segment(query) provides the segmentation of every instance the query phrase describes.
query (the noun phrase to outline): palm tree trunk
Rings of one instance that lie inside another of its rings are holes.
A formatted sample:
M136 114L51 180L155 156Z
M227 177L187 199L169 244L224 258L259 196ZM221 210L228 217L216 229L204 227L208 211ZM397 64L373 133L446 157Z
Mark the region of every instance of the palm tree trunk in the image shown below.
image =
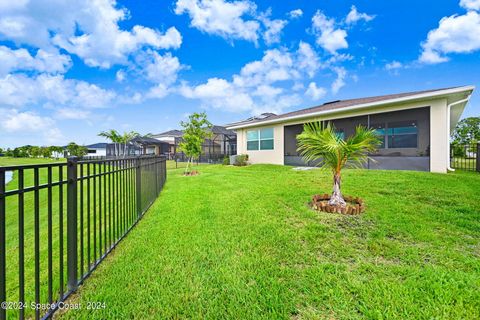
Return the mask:
M333 192L329 201L329 205L342 207L346 207L346 203L341 192L341 177L340 173L335 173L333 177L333 181L334 183L333 188Z

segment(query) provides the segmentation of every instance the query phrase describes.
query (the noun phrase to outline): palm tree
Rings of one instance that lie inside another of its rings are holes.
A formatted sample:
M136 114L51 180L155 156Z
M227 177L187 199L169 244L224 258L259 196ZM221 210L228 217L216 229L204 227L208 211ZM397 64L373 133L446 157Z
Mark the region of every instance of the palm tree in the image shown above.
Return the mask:
M124 148L123 149L123 155L125 158L127 149L127 144L133 139L139 136L139 133L138 133L134 131L129 131L131 132L124 132L122 136L120 137L121 143L123 143Z
M331 169L333 176L333 192L328 204L332 206L345 207L346 203L341 192L341 170L348 164L353 167L360 166L366 162L368 158L368 153L376 150L380 143L380 140L374 129L368 129L362 126L357 126L354 134L346 139L342 138L335 130L333 126L329 124L324 128L320 122L305 124L302 133L297 136L298 146L298 150L303 157L305 161L319 160L318 165L324 169Z
M122 137L119 133L119 132L113 129L108 130L110 131L104 131L98 134L98 136L105 137L105 138L110 140L114 145L114 156L120 155L119 154L119 143L123 142L122 141Z

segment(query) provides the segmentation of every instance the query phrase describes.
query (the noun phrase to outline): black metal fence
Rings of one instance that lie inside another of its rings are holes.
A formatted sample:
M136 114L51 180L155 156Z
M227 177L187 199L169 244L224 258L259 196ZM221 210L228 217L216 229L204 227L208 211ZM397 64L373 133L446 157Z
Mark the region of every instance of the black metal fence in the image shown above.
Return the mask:
M166 180L166 158L153 156L116 159L92 160L80 160L70 157L66 163L61 163L0 167L0 299L2 303L0 310L0 319L11 318L49 318L65 300L91 273L106 256L135 225L158 196ZM7 176L9 180L13 174L13 180L6 185Z
M463 145L456 144L452 144L450 148L450 166L455 169L469 171L475 171L480 172L480 143L475 144Z
M223 162L224 158L228 158L230 155L226 154L202 154L197 158L192 161L198 163L203 163L218 164ZM186 162L190 159L183 153L177 153L173 155L173 159L177 162Z

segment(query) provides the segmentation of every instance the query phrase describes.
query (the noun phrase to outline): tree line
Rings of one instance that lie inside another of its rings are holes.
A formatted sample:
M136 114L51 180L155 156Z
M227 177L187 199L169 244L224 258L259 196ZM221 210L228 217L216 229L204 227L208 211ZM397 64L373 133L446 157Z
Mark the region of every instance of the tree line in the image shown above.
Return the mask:
M39 146L27 145L14 148L8 148L4 150L0 147L0 154L7 157L22 158L55 158L57 159L63 157L65 152L72 156L76 156L80 157L85 155L88 153L88 149L84 146L79 145L73 142L64 147L60 146Z
M452 143L452 152L455 157L466 157L475 153L477 143L480 143L480 117L470 117L461 120L457 125L454 131L453 131L451 139Z

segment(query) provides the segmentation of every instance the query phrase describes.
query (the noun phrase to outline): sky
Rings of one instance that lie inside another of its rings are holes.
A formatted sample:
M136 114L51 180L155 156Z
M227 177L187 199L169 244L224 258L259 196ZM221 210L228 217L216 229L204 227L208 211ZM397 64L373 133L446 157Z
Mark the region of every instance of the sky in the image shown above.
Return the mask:
M175 128L192 113L205 111L212 123L220 125L238 121L263 112L281 113L314 106L328 101L465 85L480 86L480 0L377 0L304 0L265 1L255 0L193 0L121 1L107 0L77 1L55 0L0 0L0 148L27 145L64 145L72 141L82 145L105 141L97 134L103 130L134 131L144 134L161 132ZM462 117L478 116L480 112L480 95L475 91Z

